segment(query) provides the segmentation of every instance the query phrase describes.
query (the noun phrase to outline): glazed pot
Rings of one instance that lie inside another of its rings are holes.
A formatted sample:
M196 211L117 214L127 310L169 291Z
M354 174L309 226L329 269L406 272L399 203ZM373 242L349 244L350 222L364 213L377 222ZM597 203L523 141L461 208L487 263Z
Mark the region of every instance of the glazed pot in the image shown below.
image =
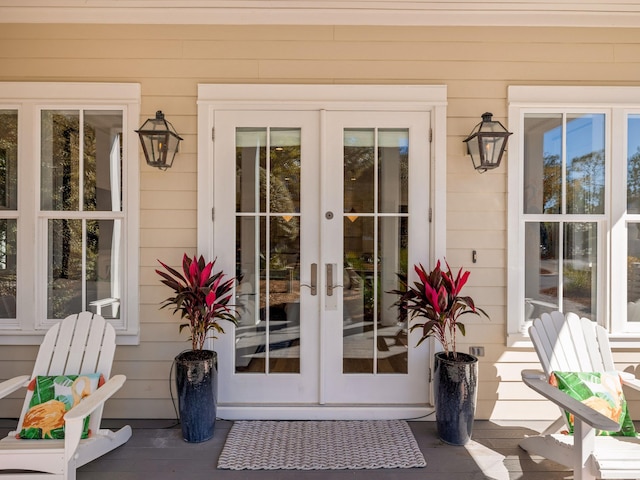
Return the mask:
M184 440L191 443L198 443L206 441L213 437L215 427L217 394L217 353L209 350L187 350L175 357L176 377L176 383L180 421Z
M478 358L472 355L464 353L458 353L455 359L452 354L448 355L444 352L435 353L434 380L434 395L437 429L440 439L450 445L465 445L470 439L472 433L477 397Z

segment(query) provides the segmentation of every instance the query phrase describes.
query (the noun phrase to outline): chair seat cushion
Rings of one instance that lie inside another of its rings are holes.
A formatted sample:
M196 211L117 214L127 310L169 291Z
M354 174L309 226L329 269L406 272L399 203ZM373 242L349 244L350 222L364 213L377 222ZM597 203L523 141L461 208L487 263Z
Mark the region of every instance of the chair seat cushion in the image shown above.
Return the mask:
M33 393L26 413L23 420L22 429L18 434L18 438L29 439L64 439L64 416L66 412L75 406L84 398L92 393L104 383L104 378L99 374L80 375L38 376L33 379L28 387ZM82 438L87 438L89 434L88 427L90 417L86 417L84 423Z
M617 372L556 372L550 374L549 383L574 398L589 406L595 410L617 422L622 428L618 431L611 432L599 430L598 435L625 436L636 437L636 430L628 412L627 403L623 393L620 378ZM573 433L574 420L572 414L565 412L569 429L569 433Z

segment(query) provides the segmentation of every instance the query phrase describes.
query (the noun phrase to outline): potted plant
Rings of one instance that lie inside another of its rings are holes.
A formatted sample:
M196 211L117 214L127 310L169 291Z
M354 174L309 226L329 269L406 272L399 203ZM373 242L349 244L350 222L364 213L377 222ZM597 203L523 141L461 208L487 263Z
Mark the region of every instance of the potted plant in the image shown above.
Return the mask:
M173 314L180 313L180 318L187 321L179 326L179 331L189 328L192 348L181 353L175 357L176 381L181 427L185 441L196 443L205 441L213 437L216 415L217 385L217 352L203 349L207 338L216 338L213 333L225 333L219 322L225 320L237 325L237 316L235 308L230 302L233 292L234 278L225 278L223 271L214 271L215 261L206 263L202 256L192 259L184 253L182 261L182 273L159 261L166 271L155 270L162 278L161 282L173 290L174 295L164 300L160 308L173 308Z
M463 445L471 438L477 394L477 357L456 351L456 337L458 332L465 336L465 326L460 321L460 317L467 314L482 315L488 318L484 310L477 307L471 297L461 295L461 291L468 279L471 272L460 269L456 276L445 261L446 269L442 269L439 260L435 268L428 273L422 264L413 266L419 279L410 287L405 278L401 278L405 285L405 289L392 291L400 297L394 305L398 306L402 315L413 321L409 331L420 330L421 336L417 345L434 336L444 350L435 354L434 371L434 397L438 435L444 442L455 445Z

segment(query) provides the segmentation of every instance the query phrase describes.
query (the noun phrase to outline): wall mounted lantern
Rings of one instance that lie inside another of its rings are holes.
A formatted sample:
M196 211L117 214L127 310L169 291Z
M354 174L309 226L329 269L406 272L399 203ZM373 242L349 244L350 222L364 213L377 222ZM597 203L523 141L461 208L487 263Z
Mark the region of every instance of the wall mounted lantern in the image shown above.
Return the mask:
M492 121L492 113L486 113L482 114L482 122L475 126L472 132L464 141L467 145L468 154L470 155L475 169L481 173L499 166L506 147L508 138L512 133L508 131L499 121Z
M147 119L141 127L135 131L139 135L147 164L150 166L165 170L171 167L178 149L180 141L183 140L177 133L172 125L165 120L163 112L159 110L154 118Z

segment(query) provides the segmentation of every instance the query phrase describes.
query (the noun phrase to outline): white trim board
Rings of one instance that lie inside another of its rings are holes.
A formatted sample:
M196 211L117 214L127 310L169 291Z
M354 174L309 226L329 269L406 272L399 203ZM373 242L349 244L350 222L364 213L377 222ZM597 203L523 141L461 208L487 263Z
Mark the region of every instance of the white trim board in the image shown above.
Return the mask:
M376 25L465 26L542 26L565 27L640 27L640 3L633 1L608 0L562 1L514 1L500 0L492 2L453 1L395 1L353 0L341 2L334 0L281 0L277 1L249 0L231 2L227 0L168 0L157 2L145 0L92 0L85 2L74 0L0 0L0 17L3 23L174 24L260 25Z

